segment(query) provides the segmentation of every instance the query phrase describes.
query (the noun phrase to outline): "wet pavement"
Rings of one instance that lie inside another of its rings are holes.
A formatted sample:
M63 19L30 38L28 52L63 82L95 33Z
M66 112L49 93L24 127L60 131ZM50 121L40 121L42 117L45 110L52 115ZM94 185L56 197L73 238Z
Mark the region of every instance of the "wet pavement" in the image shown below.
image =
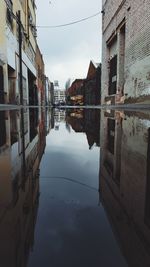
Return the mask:
M150 266L150 113L147 109L141 111L86 109L44 109L40 107L35 109L13 110L0 111L1 130L0 135L0 259L0 267L47 267L51 266L80 267L138 266Z

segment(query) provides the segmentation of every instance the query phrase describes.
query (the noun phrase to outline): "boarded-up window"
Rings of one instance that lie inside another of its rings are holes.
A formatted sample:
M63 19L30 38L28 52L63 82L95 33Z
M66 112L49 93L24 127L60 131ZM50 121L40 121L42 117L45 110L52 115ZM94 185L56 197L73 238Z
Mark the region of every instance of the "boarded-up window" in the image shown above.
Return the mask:
M108 140L107 145L108 143L108 147L109 153L110 151L113 155L114 153L114 148L115 134L115 120L111 119L108 119Z
M109 95L111 95L116 94L117 86L117 55L115 55L110 61L110 66L109 81Z
M5 117L5 112L4 111L0 111L0 120L1 124L0 139L0 147L4 146L6 143L6 132Z
M0 66L0 104L4 104L4 79L3 72L3 68L4 67Z

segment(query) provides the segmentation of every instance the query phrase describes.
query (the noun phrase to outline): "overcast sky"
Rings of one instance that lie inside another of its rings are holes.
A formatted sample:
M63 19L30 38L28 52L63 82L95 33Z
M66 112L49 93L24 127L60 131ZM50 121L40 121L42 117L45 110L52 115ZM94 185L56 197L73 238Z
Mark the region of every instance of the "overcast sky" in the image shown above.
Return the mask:
M60 28L50 29L44 29L38 28L38 43L44 58L46 75L48 76L51 81L58 80L61 89L65 88L65 83L68 78L74 79L77 78L85 78L88 70L89 63L91 59L97 62L101 62L101 15L100 15L87 21L70 26ZM63 24L74 21L90 16L100 11L101 11L101 0L93 0L89 1L85 0L50 0L36 0L37 8L37 25L54 25Z

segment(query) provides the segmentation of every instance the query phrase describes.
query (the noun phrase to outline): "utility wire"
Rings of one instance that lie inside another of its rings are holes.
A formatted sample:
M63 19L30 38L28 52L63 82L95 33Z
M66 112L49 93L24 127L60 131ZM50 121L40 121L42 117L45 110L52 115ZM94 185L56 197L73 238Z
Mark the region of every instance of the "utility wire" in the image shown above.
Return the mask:
M56 28L69 26L75 24L80 23L84 21L88 20L101 14L101 12L99 12L90 16L79 20L64 24L56 25L52 25L46 26L46 25L41 26L39 25L35 27L39 28Z
M64 180L78 184L93 190L96 191L98 191L96 188L86 184L78 181L74 179L66 177L56 176L40 176L40 180L43 179L49 179L53 180L51 179L57 180L55 179L60 180L58 179L62 180L60 179Z

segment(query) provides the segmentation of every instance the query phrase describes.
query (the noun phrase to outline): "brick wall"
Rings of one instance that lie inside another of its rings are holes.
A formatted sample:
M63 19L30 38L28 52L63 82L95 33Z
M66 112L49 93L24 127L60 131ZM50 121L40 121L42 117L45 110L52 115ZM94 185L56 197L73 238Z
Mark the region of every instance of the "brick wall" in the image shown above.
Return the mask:
M103 64L102 69L102 103L105 103L105 98L108 94L109 68L109 50L107 44L107 42L111 36L116 34L118 35L117 40L119 36L118 28L121 22L125 19L125 47L124 70L124 93L125 97L124 100L130 102L144 102L150 103L150 26L150 0L135 0L137 1L129 0L128 1L122 0L105 0L103 6L103 38L102 61ZM122 53L121 50L119 52L119 43L118 45L117 53ZM120 68L118 68L118 78L119 76L119 72ZM119 80L118 85L119 87Z
M100 142L101 152L100 161L101 159L100 168L100 186L102 202L106 209L109 218L115 230L114 232L118 234L117 238L121 243L122 252L126 257L128 266L149 266L150 258L149 248L150 232L150 213L146 214L146 205L149 209L149 193L150 189L148 181L149 181L149 156L150 150L149 143L150 133L149 135L150 123L149 121L150 115L149 113L128 113L111 111L109 114L108 112L101 112L101 125ZM115 120L115 124L114 155L108 149L108 120L110 119ZM120 179L116 179L118 172L120 175ZM112 169L110 167L112 162ZM118 164L115 163L119 160Z

